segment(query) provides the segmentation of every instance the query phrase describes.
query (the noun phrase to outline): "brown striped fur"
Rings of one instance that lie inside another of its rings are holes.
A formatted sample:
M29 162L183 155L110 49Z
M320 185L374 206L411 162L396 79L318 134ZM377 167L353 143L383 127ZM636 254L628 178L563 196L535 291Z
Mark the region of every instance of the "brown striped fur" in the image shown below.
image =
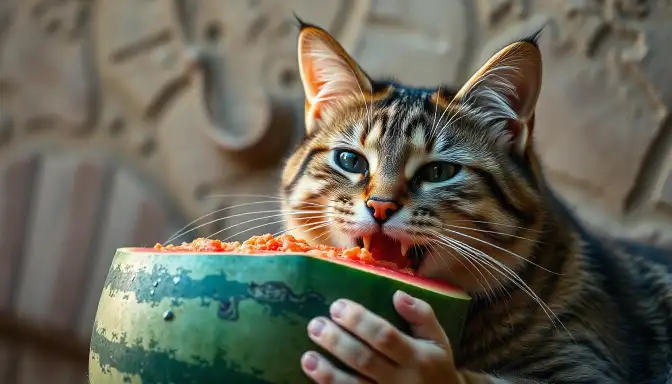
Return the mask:
M541 56L534 36L505 46L458 90L442 86L435 89L410 88L397 83L373 81L327 32L304 23L299 37L299 60L306 97L306 137L288 160L284 170L282 191L287 230L310 241L340 246L354 246L358 238L381 229L399 241L427 247L418 273L460 285L475 297L457 362L465 382L472 383L672 383L672 256L669 251L599 237L587 231L549 190L533 146L534 109L541 86ZM437 183L418 182L418 169L437 160L455 164L457 171L451 179ZM381 226L372 219L365 202L372 197L390 200L402 207ZM360 155L369 168L363 173L350 173L338 167L335 152L344 149Z

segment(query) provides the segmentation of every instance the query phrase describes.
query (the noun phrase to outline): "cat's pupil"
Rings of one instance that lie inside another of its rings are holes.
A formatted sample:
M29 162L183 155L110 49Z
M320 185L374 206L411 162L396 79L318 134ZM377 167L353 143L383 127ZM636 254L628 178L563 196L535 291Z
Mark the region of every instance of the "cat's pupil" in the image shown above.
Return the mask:
M344 163L345 164L349 167L354 168L357 166L358 161L357 156L351 153L342 153L341 156Z
M365 173L368 165L365 159L363 159L361 155L351 152L346 151L342 151L337 153L336 161L339 167L348 172L355 173Z
M436 165L435 165L431 167L431 178L432 180L436 180L441 179L442 172L442 168L440 166Z
M419 175L421 180L427 182L431 182L435 183L438 182L445 181L453 177L457 172L457 167L451 163L443 162L438 162L436 163L432 163L424 167Z

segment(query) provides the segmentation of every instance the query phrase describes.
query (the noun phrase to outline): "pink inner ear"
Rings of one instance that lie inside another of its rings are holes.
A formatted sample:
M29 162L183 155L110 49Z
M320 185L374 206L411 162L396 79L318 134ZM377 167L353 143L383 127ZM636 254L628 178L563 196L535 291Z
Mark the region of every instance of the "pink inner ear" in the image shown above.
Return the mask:
M528 42L516 42L504 48L491 57L465 84L455 96L459 99L464 98L468 95L479 91L479 87L486 87L497 92L508 101L509 105L517 115L520 121L527 122L532 116L540 93L542 76L541 57L538 47Z
M318 28L308 27L302 31L299 37L299 69L306 97L306 116L307 124L324 117L324 109L346 97L364 92L369 93L371 88L370 82L359 68L337 41L324 31Z
M526 61L514 69L506 69L502 72L506 72L504 75L512 84L516 94L509 98L510 104L519 117L521 122L526 122L531 119L535 109L541 87L541 68L536 66L541 64L534 61Z

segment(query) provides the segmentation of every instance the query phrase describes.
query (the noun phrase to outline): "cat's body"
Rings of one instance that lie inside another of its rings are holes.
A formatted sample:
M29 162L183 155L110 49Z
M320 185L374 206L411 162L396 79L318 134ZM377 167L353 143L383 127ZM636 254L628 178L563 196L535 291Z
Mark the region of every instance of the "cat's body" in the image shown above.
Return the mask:
M586 230L557 199L555 204L560 226L553 229L534 258L538 265L562 274L555 275L534 267L519 273L530 287L553 311L562 324L551 325L547 316L531 298L519 289L511 289L511 296L500 294L495 304L477 301L470 315L458 365L471 370L494 373L515 382L525 377L545 383L642 383L668 384L672 382L672 252L637 243L600 237Z
M420 274L460 285L475 298L457 361L467 382L523 382L525 378L547 383L672 383L672 252L604 239L587 232L548 188L533 148L534 109L541 84L541 59L534 37L516 42L501 50L460 89L417 89L371 80L329 35L317 27L304 25L299 40L299 59L306 96L307 136L290 158L284 171L282 192L288 230L308 240L342 246L364 245L375 254L395 260L410 259Z

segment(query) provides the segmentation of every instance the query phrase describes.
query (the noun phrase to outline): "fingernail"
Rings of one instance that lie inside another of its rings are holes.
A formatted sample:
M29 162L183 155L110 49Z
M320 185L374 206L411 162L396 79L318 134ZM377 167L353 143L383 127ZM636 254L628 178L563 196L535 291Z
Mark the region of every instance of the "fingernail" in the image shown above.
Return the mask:
M306 353L303 358L302 360L303 366L307 371L313 371L317 369L318 364L318 360L316 356L312 353Z
M322 332L322 331L326 324L325 324L324 320L320 319L313 319L309 324L308 329L310 333L314 336L319 336Z
M340 317L345 313L346 305L347 307L346 303L341 300L337 300L337 301L333 303L330 309L331 315L338 318Z
M409 306L413 306L415 303L415 299L411 296L402 291L398 290L397 293L404 304Z

